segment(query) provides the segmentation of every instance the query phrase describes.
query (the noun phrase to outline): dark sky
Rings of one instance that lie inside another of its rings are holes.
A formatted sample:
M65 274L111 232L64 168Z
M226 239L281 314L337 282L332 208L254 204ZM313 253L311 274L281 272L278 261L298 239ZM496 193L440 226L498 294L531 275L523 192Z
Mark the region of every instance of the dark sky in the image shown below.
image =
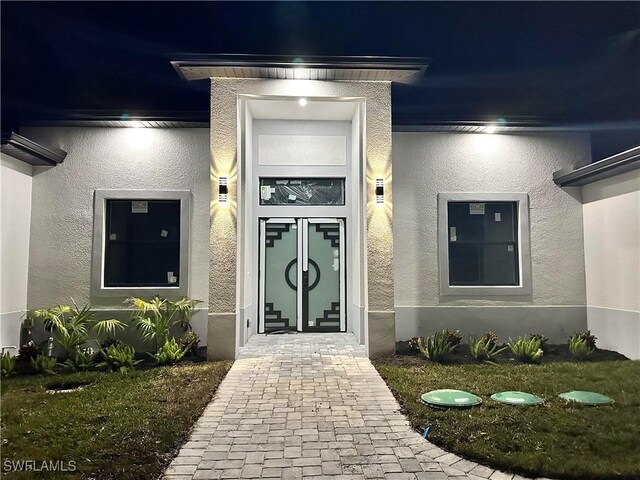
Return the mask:
M420 85L393 87L394 124L481 120L503 117L511 121L533 119L557 125L584 125L599 131L615 128L627 129L640 119L640 2L447 2L308 2L231 2L1 2L2 66L2 131L13 129L26 120L59 118L71 109L125 112L159 111L184 114L193 119L206 119L208 106L208 82L186 82L180 79L168 61L174 53L237 53L313 55L387 55L431 57L433 61Z

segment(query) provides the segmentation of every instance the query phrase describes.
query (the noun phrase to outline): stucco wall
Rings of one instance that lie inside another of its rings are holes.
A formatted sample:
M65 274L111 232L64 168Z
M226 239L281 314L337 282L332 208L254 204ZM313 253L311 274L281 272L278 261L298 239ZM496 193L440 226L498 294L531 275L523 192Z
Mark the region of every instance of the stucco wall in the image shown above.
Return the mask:
M439 328L458 328L469 333L481 334L488 326L502 336L541 332L558 341L578 328L586 326L582 210L578 192L560 189L552 181L553 171L586 163L590 157L589 137L585 135L528 135L429 133L395 133L393 137L395 198L394 209L394 259L396 320L396 333L399 340L430 333ZM523 192L529 195L530 204L532 276L533 290L532 295L509 297L440 296L438 279L437 197L439 192ZM551 306L565 308L549 310Z
M32 166L4 154L0 154L0 317L0 346L19 346L19 340L20 322L26 310L27 300L27 281L29 250L32 180ZM12 351L13 356L18 352Z
M393 290L391 205L392 199L391 176L391 85L387 82L333 82L289 80L230 79L214 78L212 82L211 99L211 124L212 190L217 191L217 180L220 175L228 175L230 180L229 191L230 206L226 209L220 208L214 197L211 208L212 220L210 240L211 250L210 282L212 286L209 298L211 331L230 331L229 326L221 326L233 321L237 307L236 288L229 288L237 284L237 222L238 216L236 191L238 170L238 94L319 97L365 97L366 103L367 217L367 230L368 310L382 312L376 319L377 324L393 323ZM387 183L385 194L389 203L386 209L375 209L375 181L377 177L385 178ZM376 325L369 325L370 334L377 334ZM210 341L215 340L210 332ZM228 343L228 338L219 340ZM385 343L392 346L392 340Z
M71 296L79 305L89 301L95 308L106 310L109 314L122 308L122 298L101 298L92 296L90 290L93 220L93 194L96 189L184 189L192 191L189 297L201 300L205 309L208 296L208 261L209 255L208 236L210 193L209 170L209 129L83 128L25 128L22 133L40 143L64 149L69 154L61 165L36 172L33 177L33 192L29 265L28 309L40 308L68 302ZM197 328L206 340L205 313L201 312L196 317Z
M640 171L636 170L584 186L582 190L584 221L587 309L589 327L598 338L597 344L602 348L614 349L634 359L640 359Z

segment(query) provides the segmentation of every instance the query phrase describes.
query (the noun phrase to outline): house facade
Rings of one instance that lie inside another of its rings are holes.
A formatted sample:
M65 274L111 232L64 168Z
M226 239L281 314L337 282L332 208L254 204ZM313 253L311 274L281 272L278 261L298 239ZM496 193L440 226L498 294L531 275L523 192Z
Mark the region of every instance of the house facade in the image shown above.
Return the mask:
M372 356L393 353L397 341L447 328L474 336L493 330L503 339L531 333L546 334L554 344L573 334L591 328L600 339L599 347L616 349L633 358L640 358L640 310L638 297L639 203L640 180L636 160L625 160L637 168L590 184L558 186L553 173L588 166L591 160L589 137L586 133L503 127L492 134L484 127L392 127L391 83L415 81L428 67L425 59L340 59L285 63L277 59L183 58L173 65L186 80L211 81L210 125L90 121L23 128L20 133L35 142L69 152L63 163L52 168L30 167L2 154L2 345L18 344L21 318L26 310L66 302L91 303L101 314L128 318L122 302L127 296L188 296L202 301L192 322L211 358L233 358L252 335L282 332L352 332Z

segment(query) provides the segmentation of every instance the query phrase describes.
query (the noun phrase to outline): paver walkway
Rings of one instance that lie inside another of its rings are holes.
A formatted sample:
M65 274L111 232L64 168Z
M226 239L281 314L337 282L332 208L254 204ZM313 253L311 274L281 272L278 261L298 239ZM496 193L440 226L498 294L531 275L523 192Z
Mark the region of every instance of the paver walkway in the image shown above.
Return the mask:
M372 478L437 480L486 479L499 480L517 478L462 459L431 444L411 429L392 394L351 334L305 334L253 336L245 346L195 427L191 436L165 473L164 480L237 478L330 479L365 479Z

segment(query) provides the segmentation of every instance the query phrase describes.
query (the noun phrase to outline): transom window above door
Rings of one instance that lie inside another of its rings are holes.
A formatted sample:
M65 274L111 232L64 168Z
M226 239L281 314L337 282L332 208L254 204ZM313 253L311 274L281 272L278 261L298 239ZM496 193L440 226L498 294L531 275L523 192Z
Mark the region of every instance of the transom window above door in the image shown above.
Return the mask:
M340 206L345 205L345 178L288 178L260 177L260 205L290 205L313 206L329 205Z

